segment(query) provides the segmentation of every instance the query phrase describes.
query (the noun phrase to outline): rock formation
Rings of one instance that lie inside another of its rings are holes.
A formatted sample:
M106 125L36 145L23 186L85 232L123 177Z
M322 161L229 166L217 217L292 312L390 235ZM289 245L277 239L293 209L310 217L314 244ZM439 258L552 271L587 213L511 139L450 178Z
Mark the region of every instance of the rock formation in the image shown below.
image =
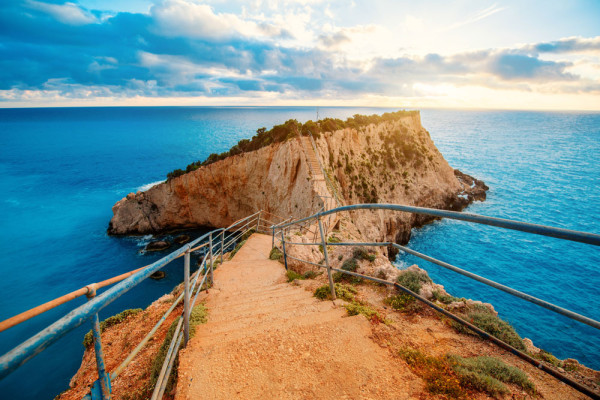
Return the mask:
M317 154L331 185L325 185L321 171L315 169L313 148L297 137L249 152L231 156L160 184L144 192L131 193L114 205L108 233L114 235L155 233L168 230L204 226L223 227L260 209L282 216L304 217L317 212L325 201L317 196L338 196L338 205L374 202L412 205L426 207L459 210L474 200L484 200L487 188L482 182L451 168L435 146L428 133L421 125L419 113L415 113L394 120L355 129L348 128L322 134L316 140ZM408 241L411 228L429 222L431 218L404 213L384 211L358 211L349 216L360 236L374 240L391 240L403 243Z

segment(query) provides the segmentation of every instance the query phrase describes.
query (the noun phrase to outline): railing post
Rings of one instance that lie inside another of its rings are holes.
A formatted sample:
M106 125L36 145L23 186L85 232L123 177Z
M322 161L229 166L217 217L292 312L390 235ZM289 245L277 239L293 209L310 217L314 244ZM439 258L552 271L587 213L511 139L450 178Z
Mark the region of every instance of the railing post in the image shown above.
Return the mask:
M212 231L209 236L209 245L210 265L210 282L211 286L214 285L213 265L213 248Z
M99 380L95 382L92 388L92 399L96 399L109 400L111 391L110 376L106 372L102 347L100 326L98 313L95 313L91 319L94 348ZM89 291L87 295L88 301L95 297L96 293L96 288L95 284L87 286ZM97 391L99 382L100 389L99 394Z
M188 248L184 255L184 345L182 346L186 347L189 340L189 328L190 306L190 293L189 289L190 267L190 253Z
M224 237L225 231L224 229L221 233L221 251L220 255L221 265L223 262L223 258L224 250Z
M257 223L256 232L259 232L259 228L261 217L262 209L261 212L260 210L258 214Z
M331 270L328 257L327 246L326 239L324 233L320 213L317 219L321 237L321 239L324 255L328 278L332 297L333 301L336 299L335 288L334 283L332 277Z
M282 242L282 246L283 252L285 269L288 270L287 257L285 243L285 239L283 231L283 229L280 230L281 234Z
M272 249L274 246L274 242L275 238L274 240L275 234L275 229L276 228L272 227Z

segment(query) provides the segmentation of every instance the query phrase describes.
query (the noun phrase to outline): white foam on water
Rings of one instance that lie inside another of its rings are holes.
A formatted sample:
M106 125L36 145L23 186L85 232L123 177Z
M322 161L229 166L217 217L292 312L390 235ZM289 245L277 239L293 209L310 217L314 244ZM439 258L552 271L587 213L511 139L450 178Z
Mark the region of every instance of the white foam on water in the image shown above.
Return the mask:
M161 183L165 182L165 180L159 180L161 181L157 181L143 185L137 188L136 191L144 191L148 190L153 187Z

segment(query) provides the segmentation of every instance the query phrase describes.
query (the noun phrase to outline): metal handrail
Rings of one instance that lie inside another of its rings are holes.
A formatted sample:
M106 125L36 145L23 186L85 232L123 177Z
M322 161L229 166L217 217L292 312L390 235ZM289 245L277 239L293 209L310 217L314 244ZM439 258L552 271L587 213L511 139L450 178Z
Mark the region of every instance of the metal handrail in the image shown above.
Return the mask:
M357 204L319 212L304 218L271 226L273 234L273 245L275 241L275 231L283 232L286 228L312 220L316 219L320 228L321 242L288 242L281 233L281 238L277 238L280 242L286 268L288 258L320 267L327 270L332 298L336 298L334 285L331 276L331 271L352 275L388 285L392 285L458 322L463 324L484 338L488 339L538 367L583 393L594 398L600 398L598 394L567 377L558 371L543 365L537 360L498 339L411 291L396 283L341 269L331 268L328 257L327 246L391 246L408 253L520 298L587 325L600 329L600 322L524 293L418 252L401 245L391 242L355 242L327 243L322 227L321 217L335 213L356 210L389 210L406 212L477 223L583 243L600 246L600 235L596 234L565 229L467 213L419 207L390 204ZM323 247L325 265L315 263L288 255L286 251L286 245L319 245Z
M516 221L512 220L478 215L476 214L450 211L428 208L380 203L382 204L359 204L339 207L334 209L317 213L307 217L284 224L274 225L278 228L284 228L301 222L344 211L348 211L366 209L374 210L375 209L401 211L431 216L472 222L525 232L578 242L600 246L600 235L596 234L541 225Z
M151 264L144 266L123 274L119 275L97 283L92 283L74 291L37 306L0 322L0 332L6 330L43 313L59 306L77 298L92 293L94 289L97 290L123 280L132 275L150 266ZM251 216L236 221L226 228L219 228L217 231L221 229L228 230L236 226L248 218L258 214L257 212ZM195 251L208 245L206 243L189 250ZM175 258L184 256L181 254Z
M91 388L91 393L85 398L96 399L110 399L110 380L116 378L142 348L183 298L184 302L184 318L187 324L190 309L189 286L193 292L203 266L206 271L198 289L202 287L209 273L212 281L213 259L213 247L217 248L222 258L224 248L224 232L246 222L242 234L248 232L250 221L258 226L260 222L261 210L233 223L229 227L214 229L149 265L109 279L96 284L92 284L9 319L14 321L19 316L23 321L59 305L54 302L62 304L84 294L90 299L87 303L73 310L46 328L0 357L0 380L70 331L92 318L92 327L99 378ZM123 363L110 374L106 373L103 360L100 328L98 322L98 312L145 279L172 261L181 256L185 256L184 269L185 280L184 291L137 347L129 355ZM206 254L191 284L189 284L189 253L207 245L210 249L210 253ZM114 286L96 297L96 289L121 281ZM213 235L221 237L221 241L213 245ZM193 247L206 238L210 238L209 243ZM210 268L206 266L207 257L210 257ZM187 333L190 329L184 323L184 329ZM199 289L193 301L195 304ZM13 324L7 327L17 325L20 321Z

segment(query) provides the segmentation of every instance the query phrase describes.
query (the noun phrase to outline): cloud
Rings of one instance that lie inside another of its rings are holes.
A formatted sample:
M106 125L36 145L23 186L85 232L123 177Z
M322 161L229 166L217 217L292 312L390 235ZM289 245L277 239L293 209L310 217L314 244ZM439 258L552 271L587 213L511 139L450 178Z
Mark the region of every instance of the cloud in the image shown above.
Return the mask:
M570 80L577 79L572 75L565 72L566 68L573 64L565 62L544 61L532 56L521 54L515 54L502 52L491 56L489 64L489 72L505 80L553 81L560 80Z
M97 21L95 17L90 13L84 10L77 5L69 2L62 4L52 4L31 0L26 0L25 5L30 8L50 15L62 23L70 25L83 25L93 23Z
M94 96L122 98L206 96L210 97L277 96L283 98L325 97L332 98L357 98L361 96L417 96L423 92L415 88L442 85L460 87L475 86L498 89L540 92L596 93L600 91L599 79L592 77L599 66L594 54L600 47L600 38L573 38L501 49L488 49L444 55L433 53L424 55L402 54L394 47L394 39L384 27L372 24L341 27L330 25L317 26L313 21L316 16L307 7L266 16L222 13L207 5L183 0L160 0L146 13L118 13L98 19L90 12L72 3L46 3L30 0L26 3L11 2L0 5L0 98L12 101L35 98L36 91L45 96L88 99ZM499 7L492 7L469 17L466 21L480 20L500 11ZM583 58L575 62L562 58L562 54L574 54ZM370 53L368 49L376 46L390 50ZM287 31L288 27L297 35L293 37ZM593 57L582 56L591 52Z
M323 46L330 48L334 47L338 47L340 45L351 41L349 37L342 31L340 31L330 35L323 35L325 34L319 36L319 40Z
M523 51L545 53L554 53L558 54L569 53L593 52L600 53L600 35L592 38L572 37L562 39L557 41L540 43L521 47Z
M180 36L188 38L222 40L240 36L251 37L277 37L289 35L285 30L264 22L259 24L253 21L245 20L232 13L215 13L211 6L184 0L166 0L153 5L150 12L159 33L168 37Z

